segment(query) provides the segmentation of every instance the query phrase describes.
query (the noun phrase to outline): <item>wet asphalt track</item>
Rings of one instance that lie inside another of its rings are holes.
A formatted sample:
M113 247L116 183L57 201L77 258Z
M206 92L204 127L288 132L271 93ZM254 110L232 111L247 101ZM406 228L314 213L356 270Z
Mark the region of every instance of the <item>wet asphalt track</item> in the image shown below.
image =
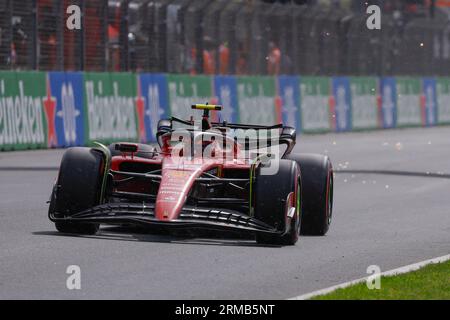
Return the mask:
M364 276L368 266L375 264L386 270L450 253L450 178L444 174L450 174L450 128L411 129L365 133L335 134L300 137L297 151L329 153L336 169L346 171L336 175L334 220L330 231L326 237L302 237L296 247L258 247L252 240L214 239L186 239L156 235L118 233L116 228L104 228L97 236L89 237L64 236L56 233L52 224L47 218L47 201L56 172L50 169L58 165L63 151L40 151L0 153L0 298L62 298L77 299L100 298L191 299L284 299ZM81 290L66 290L66 267L77 264L81 269Z

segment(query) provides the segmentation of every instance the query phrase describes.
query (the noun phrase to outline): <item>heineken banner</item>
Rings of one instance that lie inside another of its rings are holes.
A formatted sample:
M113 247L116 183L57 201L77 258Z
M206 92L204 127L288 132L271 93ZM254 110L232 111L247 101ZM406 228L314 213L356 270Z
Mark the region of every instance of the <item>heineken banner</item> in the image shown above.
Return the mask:
M424 107L424 102L423 97L421 93L422 86L421 79L417 78L411 78L404 77L396 79L397 87L397 127L414 126L418 126L422 125L422 116Z
M330 131L331 128L330 123L331 116L330 111L330 98L331 92L330 79L323 77L300 77L300 88L299 93L301 102L300 107L301 130L306 133L323 132Z
M281 121L281 103L279 97L275 97L275 78L271 77L246 77L238 77L237 84L238 99L239 121L242 123L249 123L261 125L271 125L280 121Z
M352 112L352 127L354 130L367 129L375 129L379 127L378 94L378 79L370 77L351 77L350 81Z
M140 135L140 142L155 142L158 120L169 117L169 111L167 85L167 79L165 74L143 74L139 76L139 80L137 83L137 89L136 108L139 121Z
M47 121L49 136L49 145L60 147L79 146L84 145L84 134L83 81L83 74L80 72L71 73L55 72L49 72L47 78L46 103L49 105L45 107L47 116Z
M138 127L136 109L136 76L128 73L85 73L84 78L85 102L85 123L86 143L91 144L95 141L106 143L119 140L130 141L138 141Z
M437 120L438 124L450 124L450 78L437 78L436 81L437 105Z
M414 126L432 126L440 124L450 124L450 78L374 77L309 77L287 76L272 77L228 76L200 76L153 74L61 72L0 72L0 150L18 150L89 145L96 141L106 144L115 141L154 142L158 121L171 116L186 119L193 115L199 118L201 113L190 110L193 103L218 103L224 106L223 111L211 113L212 121L270 125L280 123L297 128L297 133L310 133L334 131L340 132Z
M53 146L47 145L47 141L56 141L55 134L53 127L49 138L47 135L47 118L53 119L55 110L54 103L51 96L47 94L46 88L49 84L46 80L46 74L42 72L0 72L0 146L2 150L18 150L36 148L43 148Z
M191 105L198 103L216 103L212 96L212 81L211 77L207 76L172 75L168 75L167 77L170 114L182 119L189 119L189 117L195 113L199 118L202 115L197 112L193 112Z
M277 91L277 97L280 97L281 101L282 122L286 125L295 128L300 132L301 130L301 122L300 103L301 95L300 97L299 77L291 76L278 76Z

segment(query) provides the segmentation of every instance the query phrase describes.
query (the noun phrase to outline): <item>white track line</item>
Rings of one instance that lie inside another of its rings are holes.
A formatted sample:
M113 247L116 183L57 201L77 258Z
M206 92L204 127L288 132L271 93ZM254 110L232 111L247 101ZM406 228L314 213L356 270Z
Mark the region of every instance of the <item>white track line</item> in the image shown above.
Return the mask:
M435 258L409 265L395 269L380 273L380 276L390 276L402 274L413 271L417 270L427 265L432 264L441 263L450 260L450 255L446 255L444 256ZM368 277L362 278L347 282L327 288L302 295L288 299L289 300L307 300L313 297L326 294L341 288L345 288L355 284L361 283L367 281Z

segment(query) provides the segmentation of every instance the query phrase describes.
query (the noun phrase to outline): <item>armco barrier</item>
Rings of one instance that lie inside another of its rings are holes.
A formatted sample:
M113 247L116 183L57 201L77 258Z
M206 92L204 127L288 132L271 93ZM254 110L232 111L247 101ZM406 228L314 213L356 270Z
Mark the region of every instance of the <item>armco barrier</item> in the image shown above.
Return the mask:
M213 113L214 120L221 121L262 124L283 123L297 128L299 133L340 132L414 126L429 126L450 124L450 78L338 77L309 77L287 76L274 77L204 76L153 74L58 72L0 72L0 150L14 150L91 145L95 141L106 143L119 140L127 141L154 142L158 120L173 115L184 119L191 114L190 104L200 102L221 103L225 109L219 113Z

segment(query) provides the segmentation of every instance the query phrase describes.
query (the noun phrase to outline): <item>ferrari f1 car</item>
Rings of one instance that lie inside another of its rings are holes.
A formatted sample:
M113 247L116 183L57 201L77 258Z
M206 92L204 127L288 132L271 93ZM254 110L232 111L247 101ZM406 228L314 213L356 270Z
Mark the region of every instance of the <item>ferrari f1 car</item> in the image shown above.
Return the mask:
M159 121L156 134L158 145L151 145L125 142L112 144L107 147L101 144L93 148L81 147L70 148L64 153L57 178L50 198L49 217L55 224L57 230L64 233L95 234L101 224L133 225L163 229L220 230L254 235L258 243L273 245L295 245L300 234L311 235L326 235L331 222L333 205L333 171L330 159L323 155L291 153L297 140L295 128L278 125L268 126L211 122L210 110L221 110L221 106L204 104L191 106L204 112L201 120L172 118Z

